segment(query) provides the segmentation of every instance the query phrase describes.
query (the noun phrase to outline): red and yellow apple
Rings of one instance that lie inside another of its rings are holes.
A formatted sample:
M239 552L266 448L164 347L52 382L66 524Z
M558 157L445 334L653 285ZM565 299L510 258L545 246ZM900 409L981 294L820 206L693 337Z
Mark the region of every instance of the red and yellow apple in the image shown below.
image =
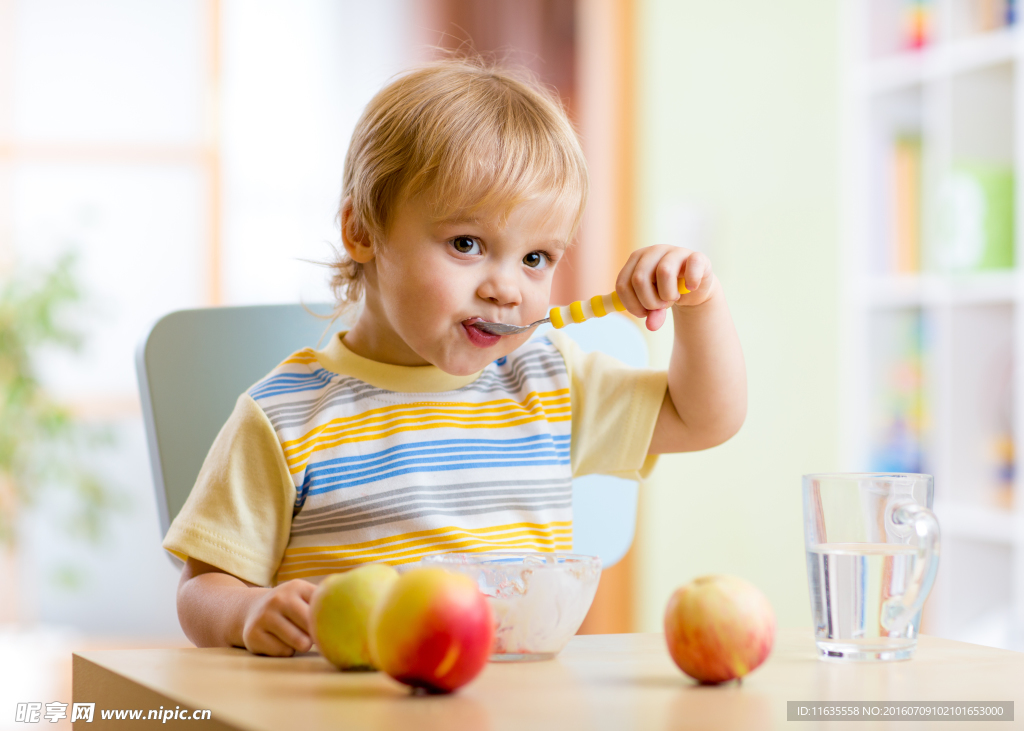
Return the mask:
M377 667L401 683L433 693L448 693L469 682L483 669L491 652L494 628L490 606L472 578L438 568L420 568L411 570L401 576L378 607L372 618L370 636L371 650Z
M773 609L765 596L751 583L735 576L713 575L700 577L675 591L668 603L664 618L665 638L672 658L682 671L702 683L715 684L743 677L756 668L768 657L773 644L776 624Z
M395 568L382 564L368 564L340 574L335 574L322 580L315 590L310 604L313 638L320 653L330 662L342 670L374 669L369 647L369 625L374 610L399 577Z

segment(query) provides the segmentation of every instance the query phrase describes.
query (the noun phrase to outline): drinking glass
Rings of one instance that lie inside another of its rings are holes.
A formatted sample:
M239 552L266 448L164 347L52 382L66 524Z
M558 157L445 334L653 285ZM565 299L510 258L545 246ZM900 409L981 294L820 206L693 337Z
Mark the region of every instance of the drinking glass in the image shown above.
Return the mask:
M880 661L910 659L915 647L922 606L934 582L938 566L940 540L938 523L931 509L933 498L932 475L891 473L808 474L803 477L803 500L806 554L811 604L820 659L854 661Z

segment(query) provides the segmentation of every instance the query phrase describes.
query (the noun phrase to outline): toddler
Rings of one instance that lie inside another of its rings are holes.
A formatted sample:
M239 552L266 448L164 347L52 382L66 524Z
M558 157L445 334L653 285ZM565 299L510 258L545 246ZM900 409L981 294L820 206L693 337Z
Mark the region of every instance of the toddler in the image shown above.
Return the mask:
M637 479L649 473L657 454L710 448L732 437L745 417L746 389L743 357L720 285L704 255L672 246L651 246L632 253L618 276L615 290L628 311L656 330L673 310L674 344L668 371L631 369L600 353L585 354L558 331L543 337L490 335L475 325L486 321L526 325L546 316L553 273L575 234L587 197L587 172L579 142L559 103L540 87L501 69L452 59L407 72L376 94L358 123L347 155L339 214L343 247L332 281L340 306L361 304L351 329L334 337L324 349L295 352L242 396L211 449L194 488L162 544L185 562L176 599L183 631L198 646L240 646L259 654L286 656L311 649L309 603L317 580L368 562L407 563L437 552L496 550L572 550L571 478L599 472ZM679 278L690 292L679 295Z

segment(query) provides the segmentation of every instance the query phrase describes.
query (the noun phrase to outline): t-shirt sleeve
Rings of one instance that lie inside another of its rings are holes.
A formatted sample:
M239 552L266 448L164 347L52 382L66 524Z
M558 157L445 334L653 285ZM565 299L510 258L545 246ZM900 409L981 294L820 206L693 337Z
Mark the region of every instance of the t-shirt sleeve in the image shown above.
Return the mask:
M243 394L237 401L233 412L219 433L206 458L195 485L181 510L172 523L162 546L182 560L192 557L255 584L270 587L289 539L295 490L281 447L273 428L265 414L248 394Z
M548 333L549 338L562 355L569 372L572 421L571 463L573 476L602 474L637 480L646 478L657 462L657 455L648 455L648 449L667 388L667 373L662 370L633 368L602 352L585 353L572 339L561 333Z

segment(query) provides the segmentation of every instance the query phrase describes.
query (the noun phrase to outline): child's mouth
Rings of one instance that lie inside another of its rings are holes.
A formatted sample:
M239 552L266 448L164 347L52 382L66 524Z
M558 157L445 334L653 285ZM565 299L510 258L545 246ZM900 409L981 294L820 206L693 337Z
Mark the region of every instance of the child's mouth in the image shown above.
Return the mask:
M467 337L472 344L482 348L491 347L501 339L500 335L488 333L475 326L476 322L484 322L483 318L474 317L463 321L462 325Z

